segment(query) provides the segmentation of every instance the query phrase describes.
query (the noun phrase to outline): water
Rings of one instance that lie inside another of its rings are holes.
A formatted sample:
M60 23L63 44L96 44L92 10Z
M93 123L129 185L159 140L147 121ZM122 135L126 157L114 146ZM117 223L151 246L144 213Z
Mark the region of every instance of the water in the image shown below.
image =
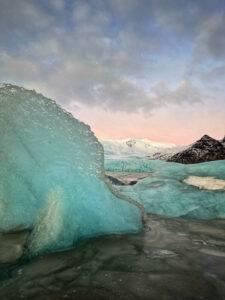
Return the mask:
M153 215L147 215L144 232L135 234L109 235L93 238L81 242L78 248L44 255L35 259L5 266L4 273L8 279L1 281L0 299L80 299L100 300L117 299L135 300L140 299L164 299L168 300L185 299L224 299L225 291L225 220L189 220Z

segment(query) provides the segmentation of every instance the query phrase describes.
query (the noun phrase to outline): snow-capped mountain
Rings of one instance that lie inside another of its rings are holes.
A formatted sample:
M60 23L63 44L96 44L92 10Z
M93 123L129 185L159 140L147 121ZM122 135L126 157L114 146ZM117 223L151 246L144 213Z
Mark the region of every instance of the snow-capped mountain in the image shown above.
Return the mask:
M178 146L172 143L157 142L146 139L133 139L130 138L121 140L113 139L100 139L100 141L103 145L106 157L126 157L128 156L147 157L154 159L167 159L167 156L170 156L176 153L185 149L185 147Z

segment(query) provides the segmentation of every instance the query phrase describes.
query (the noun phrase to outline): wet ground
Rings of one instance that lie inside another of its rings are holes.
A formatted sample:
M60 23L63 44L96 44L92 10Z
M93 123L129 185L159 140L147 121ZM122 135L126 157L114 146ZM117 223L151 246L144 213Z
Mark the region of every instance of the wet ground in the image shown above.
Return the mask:
M21 259L15 264L9 264L5 263L0 265L0 276L1 280L0 295L0 300L11 299L32 299L36 300L51 299L107 300L122 299L133 300L144 299L148 300L205 299L211 299L216 300L225 299L225 220L198 221L152 215L148 215L144 232L136 234L115 235L96 237L82 242L76 249L44 255L26 262ZM4 241L0 241L0 248L4 245Z

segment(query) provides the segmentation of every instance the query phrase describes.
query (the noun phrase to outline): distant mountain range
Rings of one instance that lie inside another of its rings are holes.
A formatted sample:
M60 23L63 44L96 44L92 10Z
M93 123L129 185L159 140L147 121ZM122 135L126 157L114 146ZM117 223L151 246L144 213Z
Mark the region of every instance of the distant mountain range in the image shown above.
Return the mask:
M140 139L142 140L128 138L123 140L109 139L101 139L100 141L104 148L106 158L122 158L132 156L141 157L145 157L151 159L158 159L186 164L193 163L216 160L225 159L225 137L219 141L212 138L205 134L201 139L192 144L188 146L178 146L172 143L155 142L147 139Z

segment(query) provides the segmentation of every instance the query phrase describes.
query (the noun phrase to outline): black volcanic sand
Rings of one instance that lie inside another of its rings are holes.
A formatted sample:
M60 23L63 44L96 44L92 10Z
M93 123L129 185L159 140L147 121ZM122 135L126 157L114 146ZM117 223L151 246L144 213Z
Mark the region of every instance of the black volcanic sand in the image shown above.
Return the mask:
M137 234L111 235L92 238L81 243L76 249L44 255L26 262L21 261L16 264L0 264L0 275L1 281L0 294L0 300L11 299L25 299L40 300L45 299L112 300L124 299L131 300L145 299L150 300L211 299L216 300L225 299L225 220L200 221L149 215L146 222L145 231Z

